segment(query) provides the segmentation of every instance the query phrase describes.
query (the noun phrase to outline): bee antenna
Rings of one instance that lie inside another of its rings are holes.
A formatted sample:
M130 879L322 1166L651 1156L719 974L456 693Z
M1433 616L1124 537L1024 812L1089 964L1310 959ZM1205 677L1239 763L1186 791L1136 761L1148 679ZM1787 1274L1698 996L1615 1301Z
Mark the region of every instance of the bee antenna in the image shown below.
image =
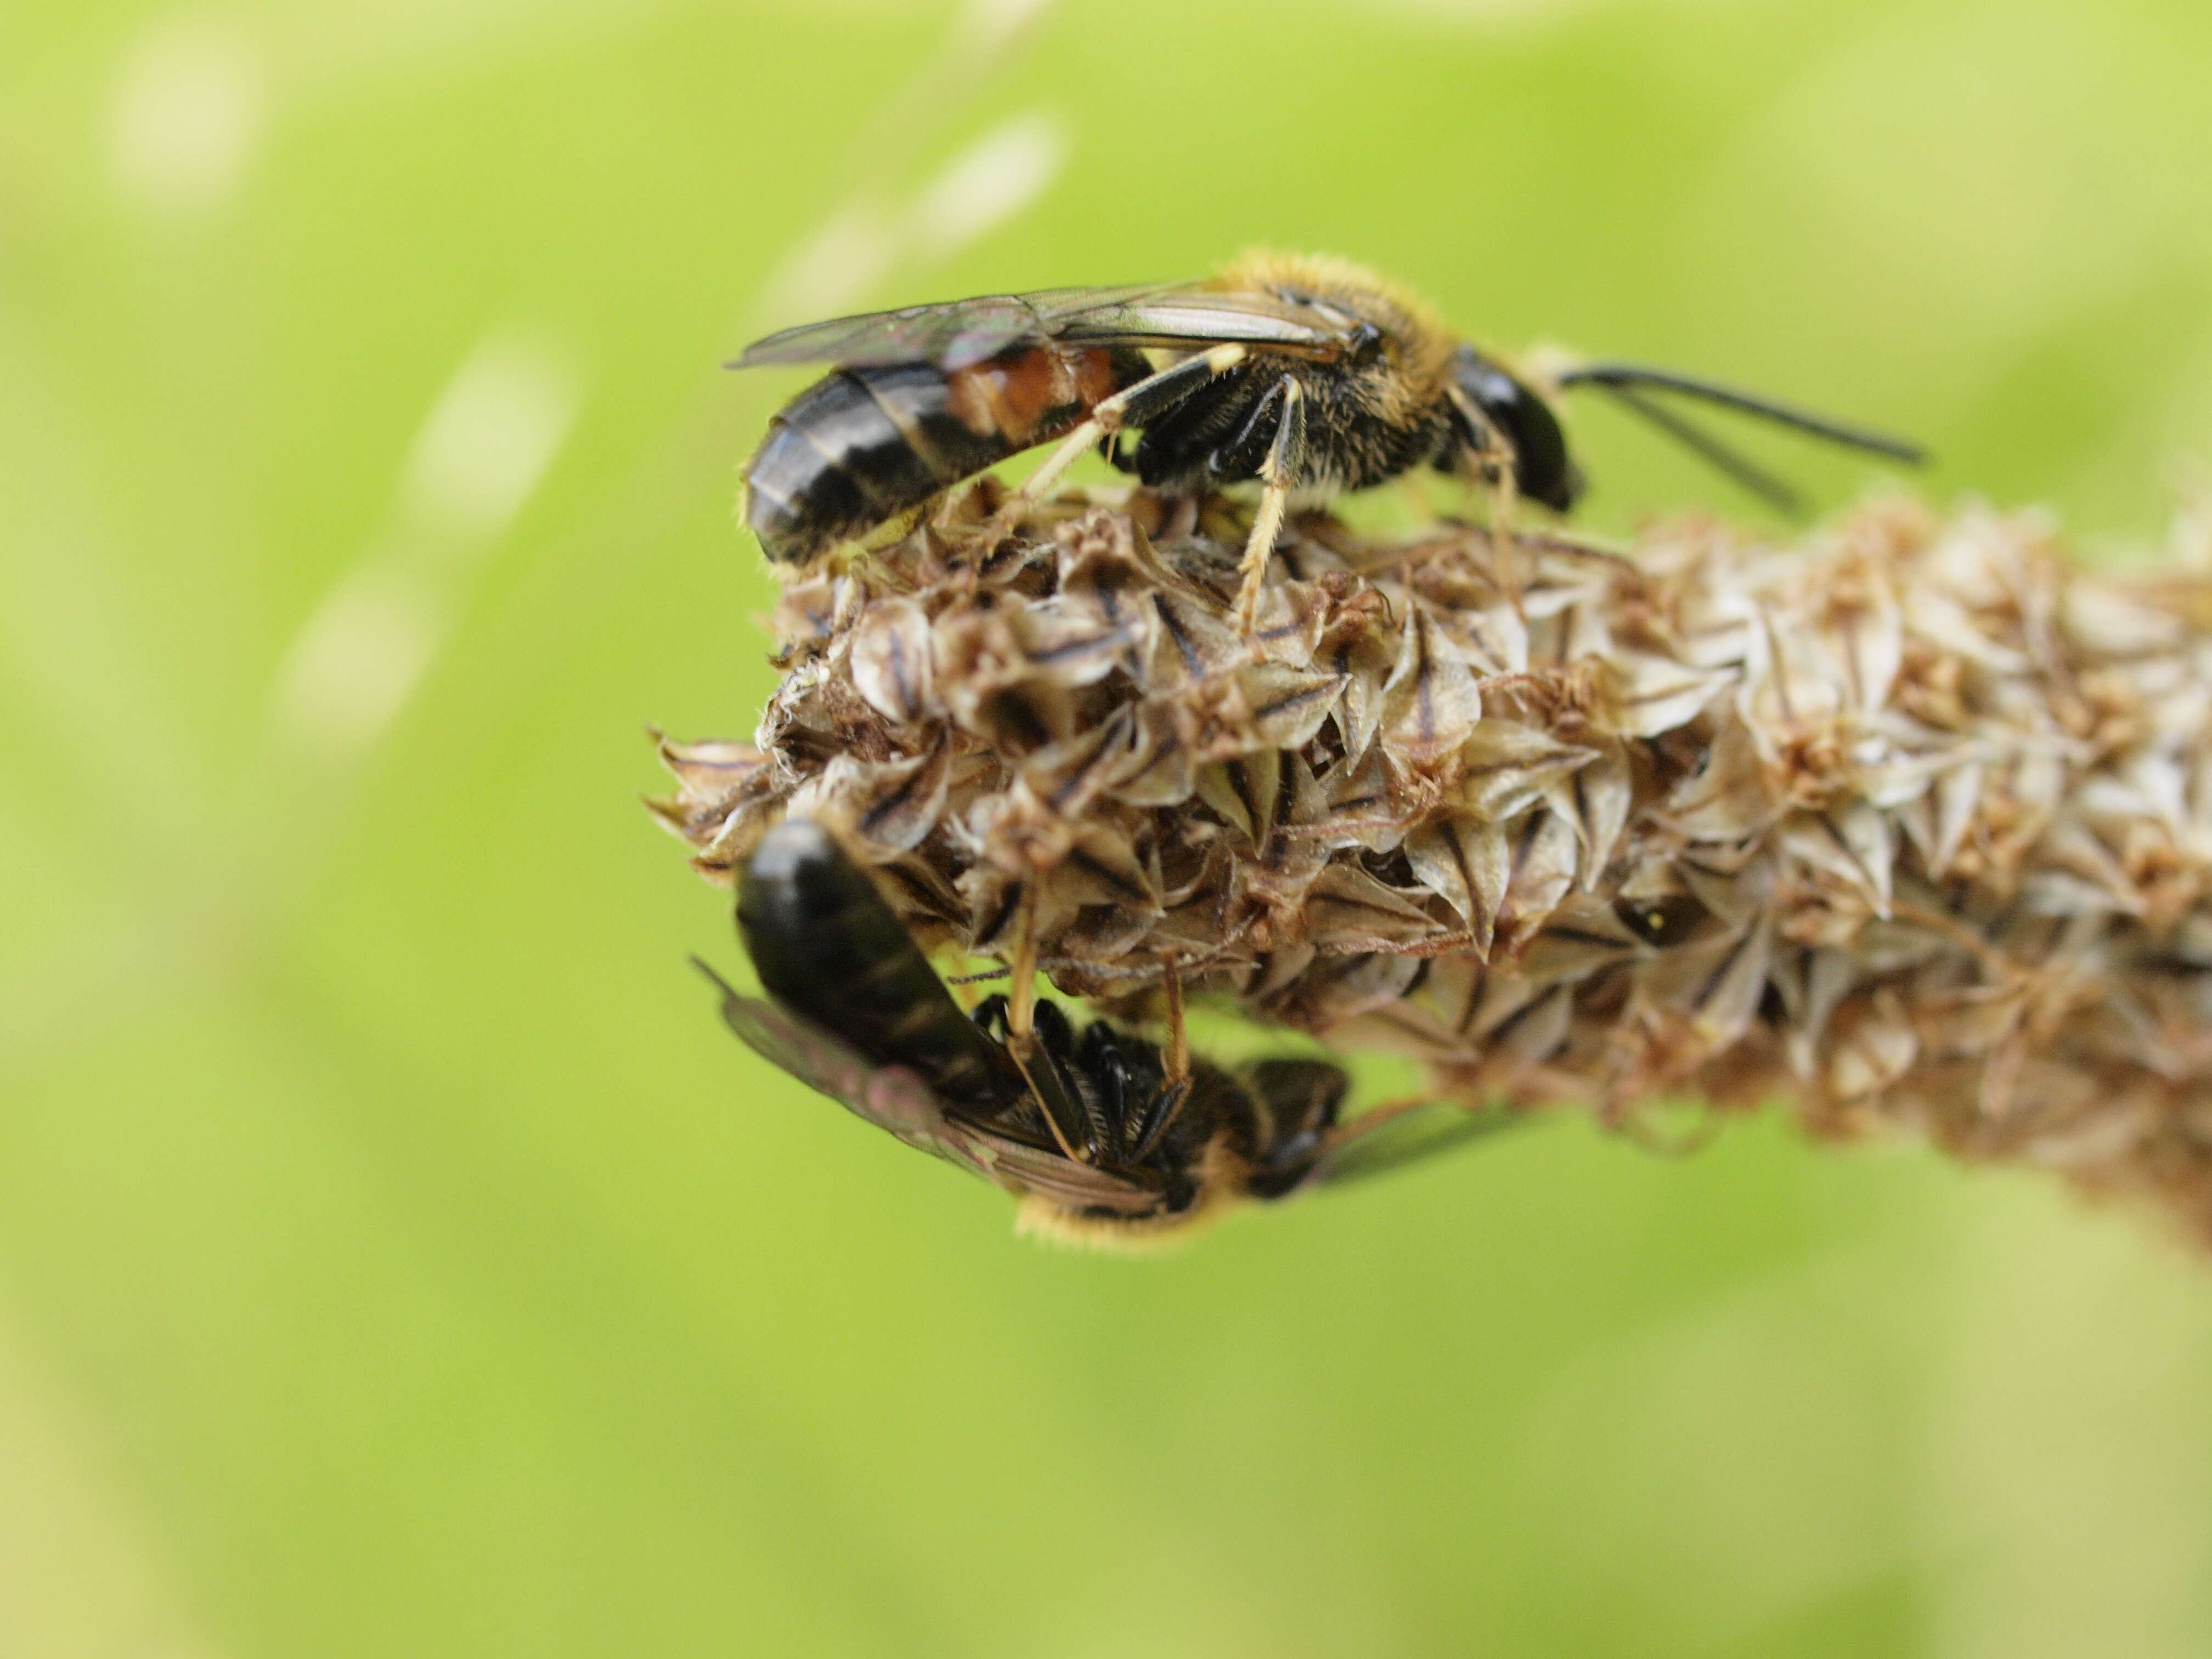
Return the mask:
M1794 517L1802 510L1803 500L1797 491L1686 417L1627 386L1604 381L1594 381L1623 406L1694 453L1783 515Z
M1382 1174L1529 1121L1530 1114L1498 1108L1477 1110L1432 1103L1402 1101L1373 1109L1333 1132L1313 1177L1333 1187Z
M1571 368L1558 377L1557 383L1562 389L1579 384L1597 385L1620 396L1644 388L1669 392L1731 409L1838 444L1918 466L1928 459L1924 447L1894 436L1846 424L1723 385L1661 369L1620 362L1598 362Z

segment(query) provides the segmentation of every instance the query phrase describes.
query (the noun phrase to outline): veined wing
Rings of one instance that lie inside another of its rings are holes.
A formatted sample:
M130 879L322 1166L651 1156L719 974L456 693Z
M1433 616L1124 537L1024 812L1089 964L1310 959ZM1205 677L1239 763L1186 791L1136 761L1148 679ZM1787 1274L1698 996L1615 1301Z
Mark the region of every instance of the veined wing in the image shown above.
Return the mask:
M1069 1209L1101 1211L1121 1216L1141 1217L1158 1213L1163 1204L1159 1190L1096 1166L1072 1161L1059 1153L1033 1147L988 1131L955 1122L951 1131L975 1146L970 1155L989 1164L991 1177L1012 1191L1033 1193Z
M950 360L957 348L966 362L976 362L1020 341L1051 338L1071 314L1121 306L1182 286L1175 283L1115 287L1070 288L1024 294L981 296L839 318L785 329L751 343L729 367L740 368L823 362L848 366L927 361L962 366Z
M908 1144L973 1168L976 1167L951 1141L944 1106L920 1078L902 1066L881 1067L857 1054L830 1033L769 1002L744 996L696 956L693 963L720 992L723 1020L750 1048L790 1075Z
M1076 288L968 299L833 319L781 331L751 344L730 368L823 362L845 366L931 361L949 370L969 366L1018 343L1054 339L1091 345L1173 348L1227 342L1261 343L1321 354L1332 351L1349 338L1349 328L1270 295L1212 291L1188 283Z
M1032 1191L1063 1205L1134 1216L1152 1213L1158 1206L1158 1194L1139 1183L1034 1146L952 1115L918 1076L902 1066L876 1067L823 1029L769 1002L742 995L704 962L694 957L694 964L717 988L725 1022L748 1047L786 1073L911 1146L945 1158L1013 1192Z
M1087 309L1067 317L1054 331L1055 338L1085 343L1177 348L1221 343L1257 343L1318 355L1329 355L1354 339L1358 325L1353 318L1334 319L1313 308L1262 294L1191 289Z

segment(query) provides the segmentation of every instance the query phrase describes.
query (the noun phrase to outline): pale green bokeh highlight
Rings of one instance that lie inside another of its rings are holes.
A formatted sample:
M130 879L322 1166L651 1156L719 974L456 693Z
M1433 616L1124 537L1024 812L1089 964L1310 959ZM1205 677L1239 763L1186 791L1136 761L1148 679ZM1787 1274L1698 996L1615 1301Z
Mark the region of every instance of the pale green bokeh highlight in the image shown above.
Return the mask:
M1564 1121L1374 1187L1243 1218L1167 1258L1099 1261L1012 1241L1006 1202L811 1097L729 1042L684 954L736 961L725 908L635 804L657 781L641 730L742 734L773 681L754 623L770 585L729 518L737 464L790 380L716 370L750 331L846 306L1199 270L1248 241L1340 250L1402 276L1471 331L1680 363L1930 440L1938 491L2050 503L2101 556L2146 556L2212 443L2212 14L2198 4L1632 0L1376 7L732 5L488 0L106 10L48 3L0 20L0 1655L1243 1655L2185 1656L2212 1647L2212 1284L2143 1217L2084 1208L2032 1173L1965 1175L1916 1150L1810 1150L1771 1121L1670 1161ZM1630 424L1578 412L1601 527L1676 502L1745 505ZM1832 503L1869 485L1856 461L1750 439Z

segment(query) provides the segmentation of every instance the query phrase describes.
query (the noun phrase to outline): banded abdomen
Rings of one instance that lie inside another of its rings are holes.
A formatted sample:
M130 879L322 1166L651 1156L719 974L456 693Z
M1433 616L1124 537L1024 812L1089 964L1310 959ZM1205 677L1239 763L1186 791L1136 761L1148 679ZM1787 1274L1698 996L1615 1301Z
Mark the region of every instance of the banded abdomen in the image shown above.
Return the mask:
M1127 348L1073 348L1043 343L1015 347L972 365L947 370L929 361L839 368L804 392L773 419L769 434L745 468L745 519L771 560L804 562L923 503L932 496L1024 450L1064 436L1084 421L1097 404L1149 373L1142 355Z
M822 828L805 819L788 818L766 836L741 873L737 912L739 931L763 987L775 1000L840 1040L866 1060L913 1070L945 1103L988 1117L1026 1099L1029 1087L1006 1051L962 1011L879 893Z

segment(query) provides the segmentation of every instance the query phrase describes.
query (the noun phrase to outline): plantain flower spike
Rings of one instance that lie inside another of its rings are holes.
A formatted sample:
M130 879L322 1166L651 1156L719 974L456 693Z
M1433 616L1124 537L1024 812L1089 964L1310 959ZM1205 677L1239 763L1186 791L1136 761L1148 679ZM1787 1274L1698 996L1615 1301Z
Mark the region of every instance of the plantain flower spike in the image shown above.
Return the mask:
M1707 518L1655 523L1622 550L1565 535L1448 522L1382 537L1310 513L1287 525L1249 635L1237 628L1239 508L1079 494L1036 504L1008 530L988 483L876 552L841 555L785 586L775 623L782 679L750 742L664 743L678 793L653 805L709 878L726 882L787 811L826 822L869 864L925 948L1035 963L1064 994L1157 1018L1172 986L1347 1049L1385 1048L1423 1061L1441 1096L1472 1108L1577 1106L1632 1130L1661 1099L1740 1110L1780 1100L1819 1138L1908 1133L1962 1158L2048 1164L2086 1188L2149 1194L2212 1243L2212 574L2100 574L2074 563L2041 518L1881 499L1796 539L1775 540Z

